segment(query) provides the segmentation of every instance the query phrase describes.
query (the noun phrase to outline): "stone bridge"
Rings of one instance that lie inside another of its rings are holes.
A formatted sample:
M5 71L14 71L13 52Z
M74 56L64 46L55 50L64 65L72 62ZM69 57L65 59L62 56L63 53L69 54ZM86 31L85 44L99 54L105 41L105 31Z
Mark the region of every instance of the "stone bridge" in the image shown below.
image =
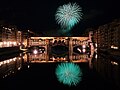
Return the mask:
M84 48L85 47L89 47L90 49L91 50L93 46L90 46L94 44L91 44L92 42L90 37L30 37L28 40L28 45L27 46L29 47L34 46L38 46L45 47L46 56L48 56L46 59L50 60L48 59L53 58L48 55L50 53L48 53L51 49L51 47L53 47L57 45L65 46L68 47L69 51L68 50L69 54L68 58L71 62L72 59L72 61L78 59L79 59L79 56L81 59L80 55L76 54L76 56L73 51L73 48L78 46L82 46Z

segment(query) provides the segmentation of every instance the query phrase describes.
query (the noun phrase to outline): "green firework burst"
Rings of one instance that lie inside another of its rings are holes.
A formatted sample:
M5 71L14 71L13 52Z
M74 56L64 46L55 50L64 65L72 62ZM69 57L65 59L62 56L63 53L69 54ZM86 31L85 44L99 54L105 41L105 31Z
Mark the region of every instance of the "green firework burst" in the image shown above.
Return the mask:
M61 63L61 64L57 66L56 71L57 72L55 72L58 79L58 81L62 82L64 84L71 86L75 85L76 86L82 79L81 75L82 77L82 72L80 68L77 64L73 63Z
M60 24L62 28L66 28L70 29L82 19L82 14L83 16L82 9L78 4L74 3L69 3L67 4L62 5L64 6L59 6L56 12L55 17L56 20L58 24Z

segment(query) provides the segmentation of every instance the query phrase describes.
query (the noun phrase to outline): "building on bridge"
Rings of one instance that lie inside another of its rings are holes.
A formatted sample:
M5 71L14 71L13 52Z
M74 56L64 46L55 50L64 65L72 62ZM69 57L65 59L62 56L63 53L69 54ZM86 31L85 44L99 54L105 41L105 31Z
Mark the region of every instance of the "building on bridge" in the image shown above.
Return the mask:
M89 53L90 56L89 57L92 57L93 56L94 48L92 42L92 38L91 40L92 36L91 37L92 33L93 32L90 32L88 37L31 37L28 39L28 43L27 47L38 46L43 47L45 48L45 52L43 56L45 56L45 60L47 60L47 61L51 59L56 60L60 59L63 60L67 60L65 59L72 61L70 60L74 61L79 60L83 58L86 60L86 58L88 58L88 54L87 56L85 55L81 56L75 52L74 53L74 48L78 47L77 48L79 52L83 52L84 55L86 53L84 53L87 47L88 49L89 47L90 52ZM51 51L51 47L55 46L58 45L59 45L67 47L69 51L68 52L69 55L66 57L59 58L59 57L56 58L49 55L49 51ZM81 51L79 47L81 46L81 48L82 46Z

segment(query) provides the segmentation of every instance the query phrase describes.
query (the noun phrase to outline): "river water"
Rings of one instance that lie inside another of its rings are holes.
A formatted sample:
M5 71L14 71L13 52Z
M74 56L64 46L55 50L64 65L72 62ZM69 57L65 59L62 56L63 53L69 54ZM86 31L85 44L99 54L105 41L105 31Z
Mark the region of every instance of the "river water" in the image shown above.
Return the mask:
M85 55L79 55L79 57L72 56L75 57L73 58L78 58L80 62L74 62L78 64L81 69L83 74L82 79L82 81L76 86L70 86L72 87L63 84L58 81L55 74L55 70L58 64L65 62L68 56L64 55L64 57L55 58L55 55L53 54L49 54L49 59L51 59L46 61L43 59L48 58L43 54L39 54L35 55L30 53L26 53L22 52L24 53L19 53L0 57L0 90L19 90L17 89L25 90L23 89L30 90L28 89L35 90L58 90L56 89L65 90L109 90L107 89L116 90L120 90L120 70L119 63L113 60L109 59L111 57L105 57L104 55L98 54L94 54L92 59L90 60L92 61L88 61L89 56ZM74 60L77 61L76 59Z

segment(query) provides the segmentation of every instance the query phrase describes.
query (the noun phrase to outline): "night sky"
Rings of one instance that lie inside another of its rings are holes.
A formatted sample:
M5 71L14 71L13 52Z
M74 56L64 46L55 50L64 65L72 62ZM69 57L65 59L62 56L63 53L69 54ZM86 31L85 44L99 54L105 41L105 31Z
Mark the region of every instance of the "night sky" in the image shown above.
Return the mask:
M109 22L112 20L120 17L120 9L119 11L120 6L118 0L36 0L1 0L0 5L0 20L5 20L18 26L19 28L24 29L30 29L33 31L40 33L45 36L55 36L59 35L57 31L58 31L59 27L55 20L55 14L58 7L69 2L75 2L81 6L83 11L83 18L71 31L72 35L74 36L78 36L83 33L86 29L87 28L91 27L95 27Z

